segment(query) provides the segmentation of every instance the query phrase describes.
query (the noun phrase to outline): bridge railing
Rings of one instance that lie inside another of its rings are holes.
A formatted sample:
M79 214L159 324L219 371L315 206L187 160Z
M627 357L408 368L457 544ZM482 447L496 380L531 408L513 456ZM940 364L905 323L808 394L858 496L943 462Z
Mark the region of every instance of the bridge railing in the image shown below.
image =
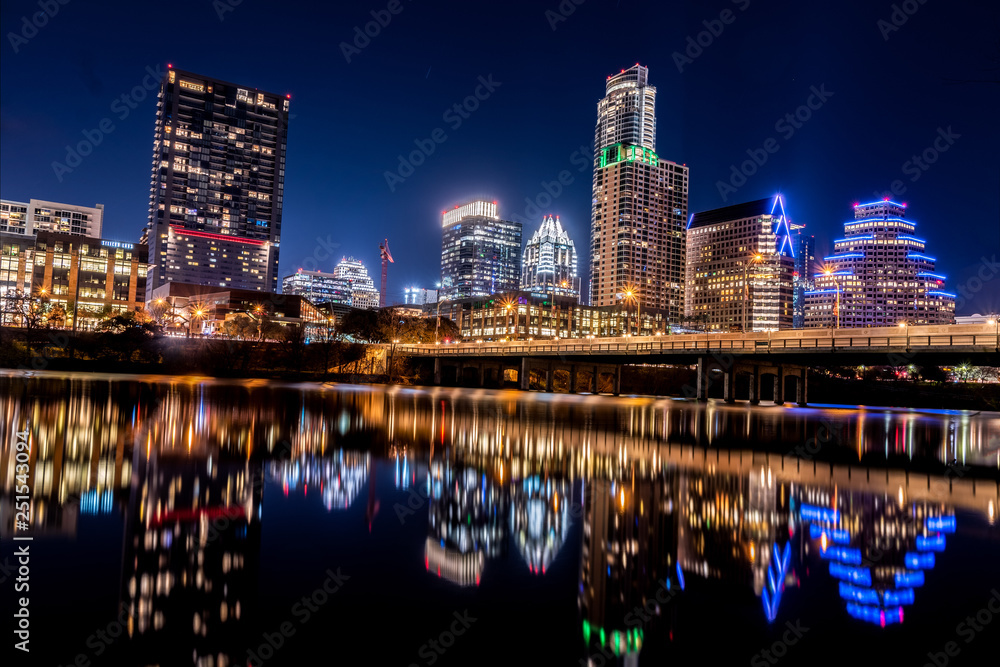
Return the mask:
M766 352L790 350L828 350L845 349L882 351L950 349L958 347L987 349L1000 349L1000 335L994 332L968 332L969 327L963 326L955 333L947 333L948 326L923 327L934 331L927 333L907 333L901 329L863 331L863 336L825 331L820 335L806 336L804 330L795 330L793 335L750 334L746 336L718 335L706 334L603 339L583 339L551 341L470 342L439 345L402 345L407 354L422 356L515 356L574 353L581 354L616 354L637 355L659 353L702 351L745 352Z

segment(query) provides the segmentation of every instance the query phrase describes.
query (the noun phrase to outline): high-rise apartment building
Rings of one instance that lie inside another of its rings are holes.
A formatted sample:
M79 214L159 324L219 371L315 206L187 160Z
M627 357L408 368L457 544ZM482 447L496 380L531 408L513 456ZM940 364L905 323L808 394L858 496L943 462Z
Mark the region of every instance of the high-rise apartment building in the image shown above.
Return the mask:
M8 200L0 200L0 233L29 237L34 236L40 231L44 231L100 238L102 230L104 207L101 203L90 207L31 199L27 203Z
M442 212L441 299L455 299L489 295L518 290L520 286L522 227L520 222L500 220L496 201L477 200Z
M791 328L793 323L793 291L794 253L793 238L786 219L782 198L778 196L693 214L687 232L687 256L685 318L688 323L712 331L764 331Z
M568 296L579 299L580 294L580 281L577 271L577 254L574 242L570 239L568 234L562 227L559 217L549 215L542 223L526 244L522 258L522 267L521 290L528 292L543 293L551 293L561 296Z
M351 257L346 257L334 268L333 277L346 285L351 297L350 305L356 308L369 309L375 309L379 307L380 294L366 268L361 261Z
M168 281L277 292L278 249L280 244L289 96L282 96L200 75L169 68L162 82L158 100L153 152L149 218L144 236L149 244L151 269L147 293Z
M815 269L815 237L804 233L805 225L789 222L789 228L792 234L792 240L794 251L793 328L803 328L805 324L805 293L814 289L813 276Z
M901 323L918 324L950 324L954 322L955 295L943 291L945 276L934 272L936 259L926 254L926 241L914 236L916 223L905 218L906 206L889 200L854 205L855 219L845 223L845 237L834 241L834 255L824 257L825 266L815 274L815 289L806 293L805 327L872 327L895 326Z
M655 152L655 88L648 85L648 69L637 65L607 79L605 97L599 101L595 140L590 265L590 304L597 306L617 305L623 298L637 299L642 308L658 309L666 313L669 321L677 322L683 317L684 283L685 222L688 215L689 168L660 158Z

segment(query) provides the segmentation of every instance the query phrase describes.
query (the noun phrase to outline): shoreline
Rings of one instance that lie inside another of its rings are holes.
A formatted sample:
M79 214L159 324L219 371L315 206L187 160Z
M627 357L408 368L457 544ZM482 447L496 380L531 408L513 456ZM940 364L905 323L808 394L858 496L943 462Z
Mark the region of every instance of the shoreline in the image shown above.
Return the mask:
M658 401L698 404L695 399L679 396L624 392L618 396L608 393L576 392L548 392L535 389L523 390L513 387L471 387L380 382L350 381L340 379L284 378L253 376L219 376L196 374L157 373L138 371L121 372L116 371L60 370L40 370L0 368L0 377L31 379L56 379L124 381L196 384L208 382L217 384L286 386L290 387L311 386L319 388L329 385L362 388L378 388L420 391L449 390L465 394L473 393L512 393L559 398L579 397L584 399L601 398ZM814 409L843 411L857 413L868 412L883 413L887 412L936 415L975 416L1000 416L1000 410L955 408L933 408L912 406L811 402L803 408L791 401L780 405L765 399L753 406L745 399L739 399L734 403L726 403L720 398L710 397L704 405L711 405L716 409L722 408L743 409L747 408Z

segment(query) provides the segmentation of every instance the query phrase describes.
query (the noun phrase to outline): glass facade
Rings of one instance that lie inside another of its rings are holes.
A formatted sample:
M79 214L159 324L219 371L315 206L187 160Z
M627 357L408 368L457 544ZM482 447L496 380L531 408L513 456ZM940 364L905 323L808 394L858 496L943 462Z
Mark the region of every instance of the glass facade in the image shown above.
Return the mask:
M456 207L457 212L443 211L443 231L441 269L442 281L440 297L444 299L455 299L487 296L500 293L518 291L521 278L521 256L522 228L519 222L501 220L496 213L496 202L472 202L462 207ZM474 214L458 215L465 211L484 211L487 215Z

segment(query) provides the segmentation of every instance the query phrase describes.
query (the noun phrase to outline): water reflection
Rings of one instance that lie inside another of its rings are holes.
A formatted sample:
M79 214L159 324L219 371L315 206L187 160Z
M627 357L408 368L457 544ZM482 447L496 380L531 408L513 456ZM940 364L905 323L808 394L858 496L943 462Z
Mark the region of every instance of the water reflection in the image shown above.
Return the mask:
M956 510L995 524L996 483L940 475L950 461L996 470L1000 416L746 407L632 399L616 400L482 392L279 387L258 383L170 383L34 379L26 384L0 378L5 428L30 429L33 534L76 533L78 515L120 515L124 529L120 606L136 663L156 657L162 664L243 665L260 616L262 527L273 499L299 495L317 506L309 521L353 511L362 495L369 533L393 534L399 559L414 551L400 525L407 516L427 523L421 539L425 575L475 593L485 577L512 564L534 577L547 577L557 561L578 562L576 635L558 638L571 665L588 655L633 664L651 641L667 647L681 629L678 613L696 582L720 582L727 590L752 592L763 623L781 622L789 588L830 589L846 617L878 627L904 624L956 532L963 532ZM0 469L6 528L10 532L15 476L7 432ZM935 474L867 467L867 457L940 464ZM824 430L832 435L814 460L782 455ZM378 482L379 465L394 483Z

